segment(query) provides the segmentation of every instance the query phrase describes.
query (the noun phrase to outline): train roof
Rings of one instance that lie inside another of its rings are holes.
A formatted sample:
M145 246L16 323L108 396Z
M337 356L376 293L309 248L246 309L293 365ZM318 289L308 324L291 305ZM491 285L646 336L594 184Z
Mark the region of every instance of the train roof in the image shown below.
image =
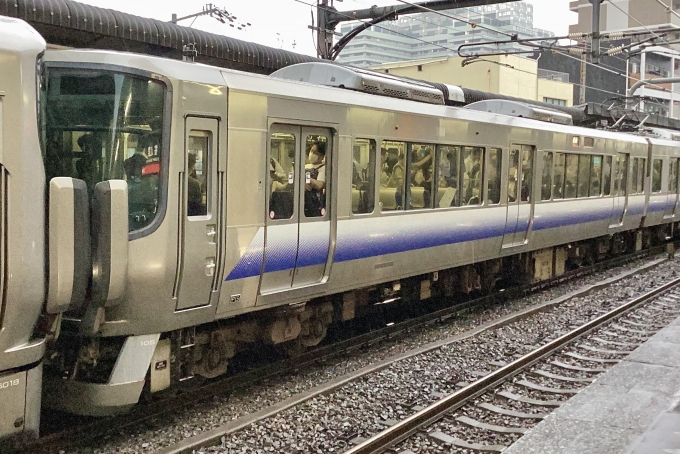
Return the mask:
M135 68L165 76L171 79L190 81L217 86L226 86L230 90L249 92L257 92L273 96L299 99L306 101L314 100L331 104L360 106L427 116L463 119L476 122L540 130L612 140L622 140L635 143L648 143L644 137L618 132L606 131L539 121L530 119L477 111L451 106L430 104L362 93L346 89L281 79L273 77L216 67L199 63L185 62L139 54L114 51L65 49L61 50L48 50L45 54L45 62L73 62L110 65ZM653 142L670 146L678 146L677 142L654 138Z

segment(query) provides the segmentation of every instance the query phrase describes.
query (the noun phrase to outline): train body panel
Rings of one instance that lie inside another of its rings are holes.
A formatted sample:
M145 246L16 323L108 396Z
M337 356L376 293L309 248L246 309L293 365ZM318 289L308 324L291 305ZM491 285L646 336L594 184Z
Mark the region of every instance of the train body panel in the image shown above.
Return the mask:
M37 87L39 58L47 46L41 36L23 21L0 17L0 401L3 409L0 424L0 446L4 437L35 437L38 433L43 355L45 351L45 335L34 335L45 297L44 205L45 180L37 124Z

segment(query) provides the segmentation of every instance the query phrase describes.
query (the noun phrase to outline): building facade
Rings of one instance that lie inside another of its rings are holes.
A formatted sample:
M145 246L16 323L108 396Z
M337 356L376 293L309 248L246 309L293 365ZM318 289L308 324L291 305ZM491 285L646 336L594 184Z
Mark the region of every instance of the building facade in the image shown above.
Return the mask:
M665 6L655 0L616 0L602 3L600 7L600 27L602 32L612 32L634 30L643 30L647 28L680 28L680 18L672 12L680 12L680 0L663 0L664 4L669 6L672 10L668 10ZM592 29L592 5L589 0L575 0L570 3L570 9L578 14L578 23L570 26L570 33L589 33Z
M666 46L662 40L657 42L658 46L648 47L642 46L631 53L624 65L627 80L626 91L641 79L680 77L680 54L678 45L669 43L680 39L680 16L680 0L665 0L661 3L654 0L618 0L614 2L605 2L601 4L600 28L602 32L641 31L651 31L676 27L679 31L665 35ZM676 83L646 85L638 88L633 95L650 98L637 106L644 111L674 118L680 118L680 84ZM569 27L571 32L590 32L592 27L592 4L587 0L571 1L570 9L578 14L578 23ZM614 58L623 59L622 55Z
M403 16L394 21L384 22L365 30L351 41L339 55L337 62L359 67L369 67L391 62L425 59L435 59L450 56L458 56L458 48L462 45L467 45L464 49L469 54L520 51L528 48L515 43L506 43L501 45L485 44L491 41L508 41L508 36L481 27L473 26L469 23L481 24L511 34L517 34L519 38L553 38L554 32L533 28L533 6L523 1L506 3L465 8L443 11L444 15L433 13L425 13ZM344 35L360 24L356 22L348 22L341 25L340 32Z

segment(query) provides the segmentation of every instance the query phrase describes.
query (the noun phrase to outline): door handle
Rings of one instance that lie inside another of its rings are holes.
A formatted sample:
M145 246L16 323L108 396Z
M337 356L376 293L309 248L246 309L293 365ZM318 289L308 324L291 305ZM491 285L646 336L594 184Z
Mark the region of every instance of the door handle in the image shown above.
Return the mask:
M215 272L216 266L214 257L210 257L206 258L206 263L205 267L206 271L206 276L213 276Z

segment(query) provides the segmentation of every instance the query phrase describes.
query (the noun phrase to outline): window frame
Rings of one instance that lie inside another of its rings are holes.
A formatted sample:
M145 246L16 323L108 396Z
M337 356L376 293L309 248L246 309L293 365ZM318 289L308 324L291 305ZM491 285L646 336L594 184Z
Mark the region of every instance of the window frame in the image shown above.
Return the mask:
M159 152L160 166L158 207L156 215L151 223L139 229L128 232L128 241L132 241L152 234L158 229L165 219L168 209L169 195L170 140L172 131L172 117L174 90L171 80L167 77L158 73L121 65L106 63L80 62L65 62L43 61L44 74L45 80L49 80L49 69L85 71L103 71L120 73L156 81L164 85L164 98L162 126L162 133ZM45 108L46 100L40 99L40 105ZM216 116L218 123L222 121L222 116ZM45 150L41 150L44 156Z

